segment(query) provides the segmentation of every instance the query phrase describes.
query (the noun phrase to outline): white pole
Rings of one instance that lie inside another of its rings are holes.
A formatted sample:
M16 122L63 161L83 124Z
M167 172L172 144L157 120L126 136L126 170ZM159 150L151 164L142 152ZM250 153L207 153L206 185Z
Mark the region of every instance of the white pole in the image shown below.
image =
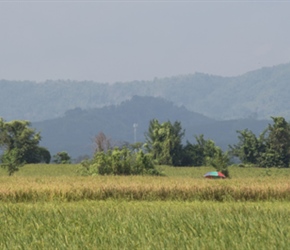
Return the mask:
M134 143L138 142L137 141L137 136L136 133L137 135L137 130L138 124L136 123L133 124L134 132Z

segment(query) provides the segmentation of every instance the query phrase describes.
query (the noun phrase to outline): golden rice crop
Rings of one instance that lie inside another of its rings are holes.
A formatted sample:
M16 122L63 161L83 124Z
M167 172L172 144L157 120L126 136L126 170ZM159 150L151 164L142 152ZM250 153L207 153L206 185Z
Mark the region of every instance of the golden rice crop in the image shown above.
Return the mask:
M192 201L196 200L203 201L207 200L216 201L264 201L281 200L290 201L290 183L287 178L282 177L273 179L271 177L240 179L216 180L200 179L173 177L126 176L105 176L83 177L0 177L0 201L19 202L54 201L54 200L63 201L98 200L117 199L146 201L167 200Z

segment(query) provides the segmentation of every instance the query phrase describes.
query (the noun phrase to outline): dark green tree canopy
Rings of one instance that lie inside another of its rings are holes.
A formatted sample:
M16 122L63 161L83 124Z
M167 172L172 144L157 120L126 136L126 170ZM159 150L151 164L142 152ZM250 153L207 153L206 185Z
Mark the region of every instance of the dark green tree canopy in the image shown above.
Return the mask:
M53 157L53 162L57 164L70 164L71 162L71 158L67 152L63 151L62 151L60 152L59 152L55 155Z
M214 141L209 139L205 139L203 134L202 134L198 136L194 136L196 140L196 144L191 144L188 140L186 145L183 149L183 156L182 160L183 164L182 165L204 166L208 164L208 159L214 157L216 153L220 148L216 146Z
M257 138L255 134L247 129L241 131L237 131L239 140L238 144L234 145L235 146L230 146L231 152L232 155L238 157L243 163L248 164L256 164L260 161L262 153L265 151L265 141L264 136L266 132L265 130L258 138Z
M8 170L10 176L13 172L17 171L19 167L26 163L35 163L43 161L46 162L50 159L50 155L47 149L38 146L41 139L40 133L35 131L35 130L29 126L31 125L29 121L18 120L7 122L2 118L0 118L0 145L4 152L1 158L3 164Z
M239 141L235 146L230 146L231 150L231 154L238 157L243 163L248 164L248 163L253 164L264 167L289 167L290 159L290 124L282 117L272 117L273 124L269 124L262 134L257 138L252 132L248 130L238 131L239 135L238 137Z

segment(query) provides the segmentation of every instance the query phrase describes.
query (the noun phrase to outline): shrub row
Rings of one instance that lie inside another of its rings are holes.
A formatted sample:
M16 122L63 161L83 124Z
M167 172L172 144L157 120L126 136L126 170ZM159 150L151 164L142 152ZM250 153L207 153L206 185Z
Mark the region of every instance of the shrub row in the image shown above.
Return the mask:
M95 154L93 159L82 162L82 167L80 170L80 175L93 175L97 174L104 175L161 175L156 169L153 162L151 155L145 153L141 150L137 152L131 151L127 148L120 149L116 148L106 152L102 151Z

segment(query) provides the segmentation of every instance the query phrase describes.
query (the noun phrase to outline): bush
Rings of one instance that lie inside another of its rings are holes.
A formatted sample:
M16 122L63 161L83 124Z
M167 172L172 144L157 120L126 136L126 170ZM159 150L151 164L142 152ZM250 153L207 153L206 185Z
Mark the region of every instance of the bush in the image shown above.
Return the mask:
M90 162L86 161L82 162L82 169L78 172L83 175L92 175L96 174L105 175L162 175L155 168L151 155L145 153L141 150L136 153L131 151L127 148L117 148L103 152L96 152L93 159Z
M67 152L63 151L62 152L58 152L57 154L53 156L53 163L60 164L70 164L71 162L71 158L68 154Z

